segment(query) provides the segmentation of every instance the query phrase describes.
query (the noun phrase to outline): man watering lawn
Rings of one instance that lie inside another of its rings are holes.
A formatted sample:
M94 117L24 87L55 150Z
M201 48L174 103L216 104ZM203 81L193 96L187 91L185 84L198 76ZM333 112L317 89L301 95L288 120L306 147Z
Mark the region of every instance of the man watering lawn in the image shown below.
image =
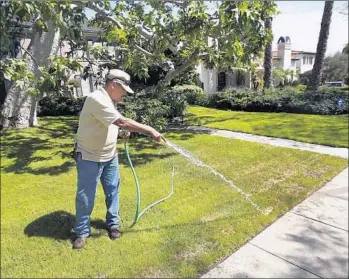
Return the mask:
M110 239L114 240L120 237L121 233L119 229L119 192L120 180L119 167L116 146L119 128L131 132L137 132L150 134L155 141L161 142L161 135L153 128L122 116L115 107L115 103L121 102L126 95L134 93L130 86L130 77L126 72L116 69L109 71L106 77L106 83L104 87L93 92L87 97L80 115L75 147L74 152L74 157L76 162L78 181L76 199L76 220L74 230L77 237L73 244L73 249L80 249L84 247L86 240L90 233L90 216L93 209L97 185L100 179L105 195L105 200L107 209L106 218L106 223Z

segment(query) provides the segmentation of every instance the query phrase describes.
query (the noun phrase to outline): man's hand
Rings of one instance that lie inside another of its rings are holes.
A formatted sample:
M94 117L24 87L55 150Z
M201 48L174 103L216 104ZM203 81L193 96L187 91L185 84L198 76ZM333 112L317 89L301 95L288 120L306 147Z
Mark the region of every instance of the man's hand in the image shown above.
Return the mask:
M151 135L153 139L157 142L161 142L162 138L161 134L154 129L151 130Z
M119 131L118 136L123 139L126 140L128 140L130 137L130 132L129 132L125 130L119 129Z
M163 138L159 132L158 132L153 128L147 125L142 124L130 119L123 117L118 118L116 121L112 123L117 126L123 130L125 130L133 132L137 132L145 134L150 134L155 141L157 142L161 142L162 138ZM119 132L119 136L122 138L126 138L124 137L126 136ZM126 137L127 138L130 136Z

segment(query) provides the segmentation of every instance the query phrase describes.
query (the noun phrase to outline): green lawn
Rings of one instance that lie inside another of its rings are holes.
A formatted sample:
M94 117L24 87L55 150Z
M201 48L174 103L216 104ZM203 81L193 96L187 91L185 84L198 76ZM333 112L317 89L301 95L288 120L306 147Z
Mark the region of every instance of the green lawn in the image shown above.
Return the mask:
M299 141L338 147L348 147L348 115L312 115L281 113L262 113L244 112L226 111L194 106L191 106L188 111L186 120L189 125L194 125L203 126L211 128L223 129L267 136L291 139Z
M122 153L123 145L119 143L122 182L120 195L123 237L115 242L110 241L104 228L105 205L102 188L98 188L92 220L93 233L84 251L71 250L70 235L74 221L74 205L76 186L76 170L73 160L69 158L76 118L40 118L41 126L33 129L5 131L2 136L1 161L1 278L32 277L57 278L95 277L99 278L120 277L198 277L217 262L236 250L278 217L328 181L347 166L347 160L336 157L205 135L195 135L188 133L166 133L168 139L189 150L206 163L214 167L246 192L251 193L253 201L263 208L273 207L273 211L268 215L261 215L239 194L219 178L206 170L189 164L187 160L174 153L163 145L154 143L147 139L130 141L130 150L142 189L142 207L168 194L170 190L170 162L174 163L176 169L175 182L175 193L171 198L144 214L136 225L130 229L135 213L136 192L131 171L127 166Z

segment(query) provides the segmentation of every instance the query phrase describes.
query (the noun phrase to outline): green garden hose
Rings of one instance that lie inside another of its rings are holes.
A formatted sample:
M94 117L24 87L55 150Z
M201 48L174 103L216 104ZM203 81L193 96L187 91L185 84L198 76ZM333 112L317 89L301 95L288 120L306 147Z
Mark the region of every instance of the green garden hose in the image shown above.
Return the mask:
M130 158L127 141L124 142L125 153L130 167L133 174L134 179L136 186L137 197L136 210L135 218L131 226L129 227L133 227L137 222L142 215L148 210L154 206L164 201L170 197L174 194L174 166L172 163L172 171L171 186L171 190L170 194L163 198L153 203L140 212L141 202L141 195L139 183L134 167ZM166 142L164 138L162 139Z

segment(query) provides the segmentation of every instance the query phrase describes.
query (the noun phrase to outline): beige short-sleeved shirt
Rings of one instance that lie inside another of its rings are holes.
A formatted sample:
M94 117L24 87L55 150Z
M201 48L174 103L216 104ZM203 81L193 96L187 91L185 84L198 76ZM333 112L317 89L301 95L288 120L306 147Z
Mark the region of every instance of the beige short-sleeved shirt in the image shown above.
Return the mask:
M105 162L114 158L117 154L116 147L118 132L118 127L112 123L123 116L117 111L114 103L106 91L102 88L91 93L86 99L80 114L79 122L79 126L76 137L77 151L82 153L82 159L97 162Z

